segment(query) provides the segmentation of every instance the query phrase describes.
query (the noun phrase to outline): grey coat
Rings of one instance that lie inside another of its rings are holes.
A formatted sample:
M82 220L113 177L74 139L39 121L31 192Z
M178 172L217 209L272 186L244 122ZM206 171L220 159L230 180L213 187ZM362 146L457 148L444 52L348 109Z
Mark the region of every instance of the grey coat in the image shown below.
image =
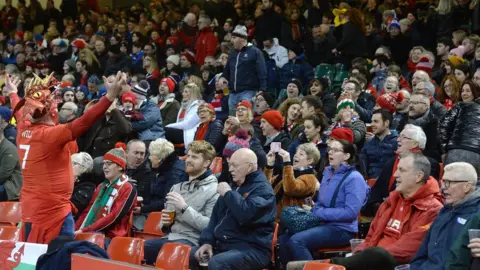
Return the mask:
M22 177L18 154L16 147L11 142L4 138L0 143L0 185L3 185L5 189L7 194L8 200L19 200L20 190L22 186Z
M177 209L176 214L175 221L171 228L171 232L166 237L172 241L181 239L185 239L197 245L202 231L209 223L213 208L218 198L217 187L218 182L216 177L208 171L209 172L192 181L184 182L177 184L172 187L171 192L175 192L181 195L189 206L183 214ZM203 179L204 175L209 175L204 178Z

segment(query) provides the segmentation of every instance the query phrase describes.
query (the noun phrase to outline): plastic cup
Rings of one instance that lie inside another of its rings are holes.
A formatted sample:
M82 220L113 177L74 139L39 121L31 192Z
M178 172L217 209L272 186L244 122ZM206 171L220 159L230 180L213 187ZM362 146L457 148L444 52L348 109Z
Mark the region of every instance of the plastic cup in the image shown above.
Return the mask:
M205 269L206 270L208 269L209 256L207 253L204 253L200 258L199 265L201 270Z
M351 239L350 242L352 253L355 253L355 250L357 246L365 241L364 239Z
M141 207L143 202L143 198L141 197L137 197L137 206L140 207Z
M470 229L468 231L470 241L471 240L475 238L480 238L480 229Z
M394 268L394 270L408 270L410 269L410 265L408 264L403 264L405 265L400 265Z

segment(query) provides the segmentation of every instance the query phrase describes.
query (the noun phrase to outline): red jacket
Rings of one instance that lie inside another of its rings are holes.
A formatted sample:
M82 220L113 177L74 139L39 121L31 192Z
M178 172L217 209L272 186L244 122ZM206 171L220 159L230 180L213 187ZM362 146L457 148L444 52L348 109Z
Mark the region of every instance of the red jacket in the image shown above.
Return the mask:
M440 200L440 191L438 183L434 178L430 177L425 185L420 188L411 198L404 199L398 191L392 191L387 199L380 207L372 223L364 243L360 244L355 251L361 251L371 247L376 247L386 234L393 238L393 242L383 241L381 247L385 248L397 261L398 264L408 263L414 256L421 244L430 226L443 206ZM394 214L396 207L399 203L403 203L403 218L401 222L395 219L390 219ZM394 229L398 229L396 233Z
M104 216L91 225L82 229L83 232L93 232L100 231L104 233L106 237L111 238L119 236L128 236L129 219L137 200L137 192L129 182L122 185L118 192L118 195L115 199L111 208L110 213ZM93 195L88 207L82 213L76 223L75 229L78 230L83 223L86 217L99 193L102 184L100 184L95 191L94 195Z
M205 57L210 56L215 56L215 54L217 46L217 39L216 37L210 28L211 27L206 27L200 31L197 38L195 46L195 61L199 66L203 66L205 58Z
M197 34L197 29L198 28L189 26L185 23L184 22L182 28L179 32L178 34L179 42L180 40L184 48L191 48L195 38Z

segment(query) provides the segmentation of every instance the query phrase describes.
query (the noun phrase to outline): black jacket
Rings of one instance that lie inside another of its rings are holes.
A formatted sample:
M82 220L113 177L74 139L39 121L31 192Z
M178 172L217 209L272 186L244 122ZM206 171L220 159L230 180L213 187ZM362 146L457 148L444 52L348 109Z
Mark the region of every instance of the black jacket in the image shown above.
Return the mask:
M169 193L173 185L186 181L188 181L188 176L185 171L185 161L178 159L177 155L173 152L162 162L158 168L152 170L156 174L151 182L150 191L148 202L143 205L141 209L141 213L148 213L156 211L161 211L164 207L166 194Z
M359 28L350 22L348 22L343 25L343 29L342 38L340 42L337 47L337 50L346 56L355 57L362 57L367 55L366 37Z
M216 119L209 123L209 124L204 138L202 139L208 142L213 146L214 146L217 153L217 156L221 156L221 154L225 145L225 141L223 137L224 137L222 133L223 128L223 124L221 120ZM196 138L198 132L198 128L195 133L195 137L193 138ZM201 124L199 127L200 128Z
M263 15L258 18L257 21L255 31L255 40L256 38L258 48L263 49L263 42L268 36L275 37L281 39L281 31L284 20L285 21L284 17L276 12L273 7L267 10L263 10ZM281 40L280 39L280 44L282 44Z
M143 204L150 204L151 182L155 180L155 175L150 168L147 161L145 162L135 169L131 169L127 168L126 173L129 177L131 179L136 181L136 183L131 183L137 190L138 196L141 196L143 199Z
M323 111L329 119L331 119L335 117L336 111L336 100L334 94L329 92L325 90L319 96L322 102L323 106Z
M334 57L331 51L337 46L337 42L333 34L329 33L321 40L315 41L311 37L304 42L305 54L307 58L308 63L315 67L322 63L332 63Z
M446 152L452 149L462 149L475 152L480 154L480 104L479 100L474 102L459 102L446 114L442 121L440 121L438 128L438 136L443 149Z

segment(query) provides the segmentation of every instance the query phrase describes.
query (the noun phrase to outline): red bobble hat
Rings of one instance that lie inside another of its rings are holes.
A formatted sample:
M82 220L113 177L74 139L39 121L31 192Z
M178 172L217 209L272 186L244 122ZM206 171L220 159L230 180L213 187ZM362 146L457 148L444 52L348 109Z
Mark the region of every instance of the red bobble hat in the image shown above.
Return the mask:
M184 52L180 55L183 56L185 56L189 62L193 64L194 62L195 64L195 54L191 51L188 50Z
M168 88L170 93L173 93L175 89L176 84L174 80L172 78L168 77L164 78L160 81L160 84L164 82L167 84Z
M87 43L82 39L75 39L71 44L71 45L80 49L83 49L87 47Z
M121 100L123 105L126 102L132 102L130 103L135 104L136 100L136 96L132 92L128 92L122 95L122 99Z
M354 136L353 131L349 128L336 128L334 129L333 129L329 136L330 138L338 140L344 140L349 142L349 143L353 144L354 140Z
M261 117L261 119L264 119L278 131L279 131L283 128L284 122L284 120L280 112L276 110L270 110L268 111L263 113Z
M395 92L391 93L387 93L382 95L377 99L377 104L383 109L387 109L390 113L394 114L396 111L396 106L403 101L404 98L403 93L399 92Z
M243 100L237 104L236 107L237 109L239 106L243 106L249 109L250 110L252 109L252 105L249 101L245 100Z
M126 168L126 154L124 149L120 148L114 148L107 152L104 156L104 160L107 160L115 163L121 167L125 170Z

